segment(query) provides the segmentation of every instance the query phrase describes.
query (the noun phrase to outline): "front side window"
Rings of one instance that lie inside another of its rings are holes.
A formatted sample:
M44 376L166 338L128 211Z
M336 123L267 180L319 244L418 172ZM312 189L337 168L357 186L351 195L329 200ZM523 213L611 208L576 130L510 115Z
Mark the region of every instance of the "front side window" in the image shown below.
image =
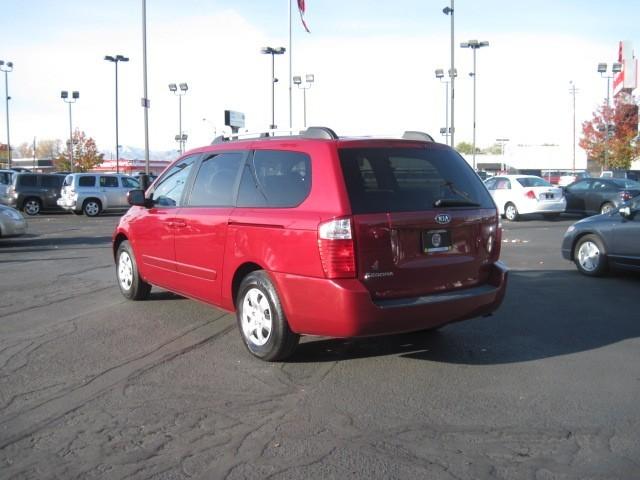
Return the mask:
M299 152L271 150L257 150L251 160L244 169L238 193L238 206L251 207L260 207L283 208L296 206L303 202L310 192L311 184L311 160L307 154Z
M201 164L195 179L193 187L187 203L190 206L208 206L213 207L232 206L234 201L235 183L244 155L238 152L220 153L219 154L206 158Z
M124 188L135 189L141 188L139 183L136 179L130 177L121 177L122 184Z
M117 177L107 176L101 176L100 179L99 184L100 182L100 187L111 188L118 188L118 179Z
M179 205L185 185L188 179L191 169L196 158L194 155L181 160L169 169L154 189L152 194L155 205L161 207L174 207Z
M78 186L81 187L94 187L95 185L96 177L94 176L80 176L78 180Z

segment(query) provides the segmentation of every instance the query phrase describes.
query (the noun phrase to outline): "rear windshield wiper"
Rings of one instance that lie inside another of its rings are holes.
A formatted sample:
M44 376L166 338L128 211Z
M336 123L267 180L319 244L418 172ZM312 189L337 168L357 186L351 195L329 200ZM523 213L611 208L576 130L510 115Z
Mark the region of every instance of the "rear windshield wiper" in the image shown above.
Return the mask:
M466 206L473 207L480 207L480 204L469 200L463 199L442 198L444 199L438 199L432 204L436 207L462 207Z

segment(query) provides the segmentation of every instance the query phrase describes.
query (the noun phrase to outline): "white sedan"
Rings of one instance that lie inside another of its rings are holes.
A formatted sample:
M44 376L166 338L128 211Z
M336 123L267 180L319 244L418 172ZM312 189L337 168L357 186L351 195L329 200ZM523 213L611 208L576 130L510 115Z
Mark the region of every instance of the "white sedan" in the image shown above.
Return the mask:
M547 218L557 217L560 213L565 211L566 201L562 188L555 187L541 177L526 175L504 175L490 178L485 181L486 186L492 196L500 214L505 216L509 221L516 221L522 215L537 213L541 213Z

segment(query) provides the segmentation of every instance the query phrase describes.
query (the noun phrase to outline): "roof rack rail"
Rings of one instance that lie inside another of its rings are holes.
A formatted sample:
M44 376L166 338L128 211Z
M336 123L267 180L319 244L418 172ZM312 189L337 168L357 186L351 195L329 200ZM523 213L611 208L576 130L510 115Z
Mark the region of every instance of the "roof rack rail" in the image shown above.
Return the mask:
M278 130L272 130L253 132L233 133L220 135L214 138L211 144L217 144L230 141L235 141L254 138L267 138L279 136L296 136L309 139L338 139L338 135L331 129L327 127L319 127L309 127L303 130L297 128Z
M435 142L432 136L424 132L416 131L405 131L401 139L420 141Z

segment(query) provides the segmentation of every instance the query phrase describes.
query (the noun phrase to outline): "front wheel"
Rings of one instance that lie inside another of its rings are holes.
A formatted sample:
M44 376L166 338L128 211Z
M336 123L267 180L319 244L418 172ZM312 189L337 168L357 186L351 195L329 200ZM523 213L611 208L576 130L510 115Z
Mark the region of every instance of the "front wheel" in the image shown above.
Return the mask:
M518 211L516 207L513 203L508 203L505 207L505 216L507 220L512 221L517 221L519 217L519 215Z
M98 200L93 199L89 199L84 202L83 207L83 211L85 215L90 217L94 217L99 215L102 209L101 204Z
M290 330L288 323L283 312L279 298L275 288L267 273L263 271L254 271L245 277L240 285L236 305L238 326L243 340L249 351L255 356L266 361L277 361L285 359L292 354L299 341L299 336Z
M29 198L24 201L23 209L24 213L30 216L34 216L40 213L41 209L41 203L39 199L35 198Z
M142 300L148 298L151 289L151 285L144 281L139 274L137 264L130 245L128 241L123 241L118 248L116 256L116 273L119 287L122 295L131 300Z
M586 235L580 239L576 245L574 253L574 261L580 273L590 276L600 276L604 274L607 268L606 253L604 246L600 238L594 235Z

